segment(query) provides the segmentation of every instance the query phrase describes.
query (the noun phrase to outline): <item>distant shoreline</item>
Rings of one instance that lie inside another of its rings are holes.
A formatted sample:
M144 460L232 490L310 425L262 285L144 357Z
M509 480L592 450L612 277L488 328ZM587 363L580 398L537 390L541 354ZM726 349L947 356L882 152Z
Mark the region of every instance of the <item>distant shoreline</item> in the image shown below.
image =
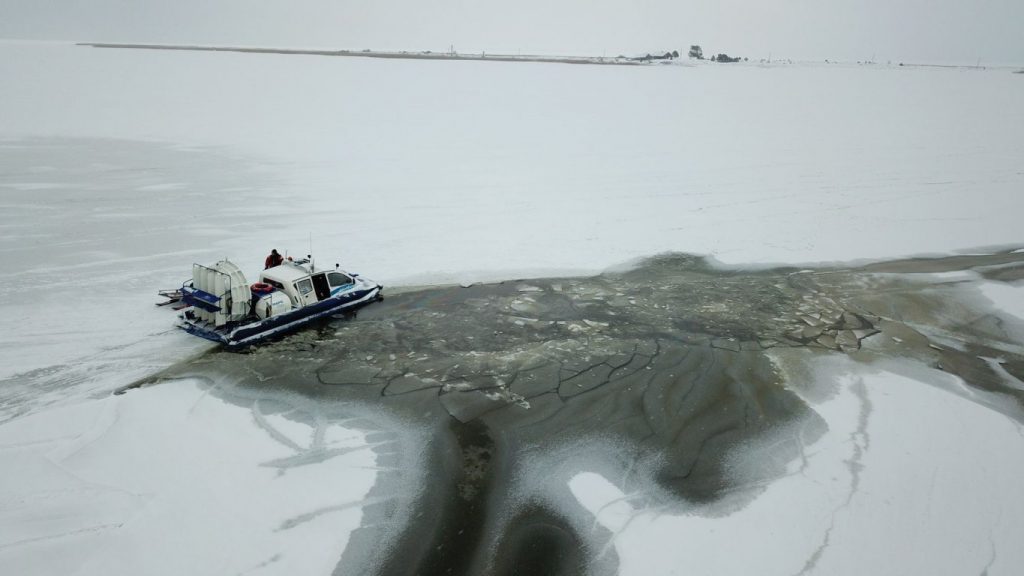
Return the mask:
M119 43L99 43L83 42L76 45L98 48L111 48L157 50L202 51L297 55L333 56L396 59L519 62L627 66L645 65L651 62L638 59L621 58L527 55L485 54L468 54L449 52L404 52L299 49L243 47L185 45L141 44Z

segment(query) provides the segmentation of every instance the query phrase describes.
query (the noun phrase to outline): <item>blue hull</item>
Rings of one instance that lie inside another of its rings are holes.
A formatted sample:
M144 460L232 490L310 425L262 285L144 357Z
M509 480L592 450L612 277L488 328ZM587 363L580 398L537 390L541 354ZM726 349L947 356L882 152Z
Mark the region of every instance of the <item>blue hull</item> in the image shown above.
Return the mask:
M382 287L378 285L368 289L348 291L332 296L321 301L281 315L253 322L226 326L218 329L212 329L186 318L178 326L187 332L205 339L222 344L233 350L255 344L291 332L317 320L344 311L352 311L383 298L381 294Z

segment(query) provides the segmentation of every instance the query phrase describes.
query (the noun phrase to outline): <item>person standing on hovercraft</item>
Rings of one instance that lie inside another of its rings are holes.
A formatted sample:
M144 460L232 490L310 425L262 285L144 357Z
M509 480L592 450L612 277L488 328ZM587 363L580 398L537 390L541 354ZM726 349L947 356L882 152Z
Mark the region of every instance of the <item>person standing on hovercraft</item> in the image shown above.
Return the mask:
M265 260L265 268L263 269L268 269L277 266L281 265L283 262L283 257L278 253L276 249L272 249L271 255L270 253Z

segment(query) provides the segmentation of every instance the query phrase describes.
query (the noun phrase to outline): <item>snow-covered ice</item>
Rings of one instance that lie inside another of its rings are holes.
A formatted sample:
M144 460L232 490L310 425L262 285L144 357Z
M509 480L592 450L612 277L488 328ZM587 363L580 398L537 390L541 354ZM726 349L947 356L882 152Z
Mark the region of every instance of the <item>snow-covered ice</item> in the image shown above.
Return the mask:
M139 393L79 401L0 425L0 452L6 470L0 483L0 564L8 574L232 574L263 568L262 573L330 573L344 549L348 534L359 526L364 498L375 482L375 457L359 430L333 431L330 443L324 441L326 422L306 424L294 414L316 409L307 402L289 406L288 415L261 415L261 399L223 397L214 385L182 380ZM308 462L290 462L305 456Z
M181 284L193 263L229 257L251 274L271 248L315 255L392 286L594 273L667 250L703 254L729 267L868 260L1019 244L1024 172L1024 83L1007 71L800 66L595 67L505 63L396 61L271 55L104 50L59 43L2 43L0 52L0 417L0 573L331 573L363 515L380 455L360 421L318 422L309 405L263 410L260 395L242 401L213 382L178 380L112 397L111 391L210 347L170 328L172 313L153 307L156 290ZM622 573L764 573L1017 573L1024 562L1019 552L1024 504L1013 482L1022 475L1021 428L1005 398L965 399L956 376L894 365L875 370L833 359L816 365L816 382L832 382L836 393L806 400L829 426L780 479L751 488L752 499L738 510L648 509L627 498L617 480L584 469L561 485L610 537ZM951 278L989 299L1000 316L1024 316L1020 286L969 275ZM736 473L757 462L753 449L735 459Z
M749 506L723 517L697 506L680 510L637 508L620 487L594 472L581 472L568 483L574 495L595 517L596 521L613 533L613 545L620 558L621 574L686 574L695 565L708 574L747 574L754 566L759 574L863 574L867 573L1014 574L1024 562L1024 555L1014 543L1024 531L1024 503L1014 495L1017 480L1024 472L1024 434L1021 424L914 378L885 370L869 373L835 361L818 364L815 377L823 382L806 384L838 390L814 407L829 424L829 432L803 448L803 457L790 463L788 475L768 485ZM758 467L759 450L737 457L736 468ZM800 434L789 429L781 435Z
M984 296L991 301L995 307L1016 318L1024 322L1024 288L1018 285L1009 284L1002 282L985 282L980 285L979 288Z

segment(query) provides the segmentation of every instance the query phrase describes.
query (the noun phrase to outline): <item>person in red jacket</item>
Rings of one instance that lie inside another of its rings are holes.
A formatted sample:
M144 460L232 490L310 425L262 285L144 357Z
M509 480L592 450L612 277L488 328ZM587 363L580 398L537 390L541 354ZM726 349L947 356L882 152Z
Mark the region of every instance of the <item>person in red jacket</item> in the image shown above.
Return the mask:
M281 265L283 262L283 257L278 253L276 249L273 249L271 253L265 260L265 269L268 269L277 266Z

